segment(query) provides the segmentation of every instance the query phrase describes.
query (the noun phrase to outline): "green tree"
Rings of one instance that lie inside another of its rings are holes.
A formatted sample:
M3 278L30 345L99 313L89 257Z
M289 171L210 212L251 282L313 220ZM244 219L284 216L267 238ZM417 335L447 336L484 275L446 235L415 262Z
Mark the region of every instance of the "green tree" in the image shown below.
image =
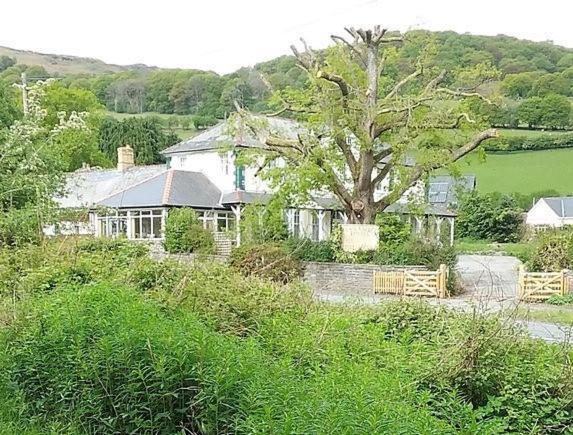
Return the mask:
M543 98L542 111L542 126L556 129L561 128L565 128L570 125L571 111L571 104L568 98L562 95L552 94Z
M42 104L49 113L44 120L47 126L52 127L59 123L58 113L63 112L69 114L73 112L80 113L89 113L94 123L97 124L97 117L102 114L104 108L95 95L89 90L77 88L68 88L63 86L57 82L53 82L46 88L44 98Z
M513 197L497 193L489 194L481 194L473 192L462 196L459 206L456 224L456 230L459 237L466 237L476 239L500 242L516 242L520 237L523 218L523 214L517 203Z
M87 129L84 114L61 115L58 125L52 128L46 126L45 118L49 115L48 111L41 105L45 95L47 83L40 82L31 86L28 93L29 99L28 103L29 111L21 120L16 120L0 138L0 210L20 209L28 207L36 207L42 210L49 206L53 195L61 185L62 177L61 165L58 160L58 156L53 151L55 145L73 131L78 133Z
M517 112L519 121L528 125L529 128L537 127L542 125L544 113L543 114L544 102L544 98L536 96L527 99L518 106Z
M18 118L20 114L16 104L15 97L12 89L9 88L0 83L0 130L9 127Z
M571 80L560 74L546 74L539 77L535 82L531 91L532 95L543 96L551 94L571 95Z
M6 55L2 55L1 57L0 55L0 72L1 72L12 66L16 64L16 59Z
M136 164L150 164L162 162L162 158L160 151L178 142L179 138L173 133L165 130L161 121L158 117L130 117L120 121L110 117L106 117L102 122L99 132L99 145L101 150L113 163L117 162L117 148L126 145L132 146L134 150Z
M502 82L502 89L505 95L515 98L527 98L532 92L534 85L541 74L534 72L524 72L526 73L512 74L508 74Z
M437 68L434 61L435 45L426 34L414 33L406 35L406 41L401 35L391 35L377 26L373 30L349 29L351 42L335 35L336 44L320 55L307 46L303 53L292 47L298 63L307 73L309 85L305 91L287 90L276 95L281 112L298 114L302 124L290 131L278 129L265 119L251 116L244 110L239 111L239 129L242 123L267 146L247 151L241 158L261 161L262 154L265 164L278 158L284 162L284 167L263 170L263 174L289 195L307 198L312 191L330 191L339 199L352 223L373 223L376 215L396 201L425 174L454 162L476 149L486 140L497 136L497 132L474 119L467 100L484 98L480 93L460 91L460 85L467 86L473 82L473 89L497 76L495 69L483 64L452 72ZM396 64L402 49L418 53L407 66ZM394 182L390 191L374 196L378 185L391 177ZM418 162L412 167L403 163L414 153ZM444 130L457 130L458 135L444 134ZM396 43L403 43L403 49L396 47Z

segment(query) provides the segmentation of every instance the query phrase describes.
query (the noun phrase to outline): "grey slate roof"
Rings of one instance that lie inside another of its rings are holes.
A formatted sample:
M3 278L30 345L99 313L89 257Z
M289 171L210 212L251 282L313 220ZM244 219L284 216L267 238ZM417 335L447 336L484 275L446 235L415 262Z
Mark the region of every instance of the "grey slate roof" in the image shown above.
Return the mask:
M60 208L81 208L94 206L101 200L127 188L166 171L167 167L164 165L154 165L152 166L136 166L124 171L113 169L103 169L99 168L83 169L73 172L67 176L63 195L53 198Z
M428 200L429 204L447 206L455 204L457 195L460 190L474 191L476 184L476 177L473 175L467 175L457 178L451 176L444 175L440 176L434 176L429 179Z
M241 204L248 204L252 203L265 204L271 200L273 196L272 194L266 193L243 191L235 191L233 192L223 194L221 201L222 205ZM333 210L341 210L342 208L340 203L335 197L312 197L312 201L318 206L324 209Z
M262 146L260 141L244 129L242 134L238 133L233 137L228 133L229 127L228 121L224 121L208 129L196 136L165 149L161 153L168 156L169 155L184 152L194 152L219 149L223 146L231 145L241 147L258 147ZM300 128L297 122L286 118L268 117L259 116L259 118L264 119L269 131L273 131L288 137L296 137L296 131ZM237 128L238 131L242 130Z
M573 218L573 197L548 197L546 198L542 198L549 206L559 217L566 218Z
M200 173L170 169L108 197L98 202L99 205L116 208L130 208L172 206L186 206L198 208L221 208L219 201L221 197L221 192L206 176Z
M430 215L446 217L453 217L457 216L457 213L443 206L438 206L430 204L425 205L421 204L422 210L421 210L423 215ZM392 213L407 214L415 214L413 208L407 204L395 203L385 209L384 212Z

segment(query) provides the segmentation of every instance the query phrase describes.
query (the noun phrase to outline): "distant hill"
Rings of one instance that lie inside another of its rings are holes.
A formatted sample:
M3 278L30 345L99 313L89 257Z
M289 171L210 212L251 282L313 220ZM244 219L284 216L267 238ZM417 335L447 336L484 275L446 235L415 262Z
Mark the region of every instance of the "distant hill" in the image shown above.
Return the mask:
M150 71L157 69L143 64L127 65L123 66L121 65L109 64L97 59L67 55L53 54L48 54L25 50L19 50L6 47L0 46L0 56L6 55L16 59L18 64L33 65L43 66L49 74L60 75L90 74L113 73L128 71L139 71L143 72Z

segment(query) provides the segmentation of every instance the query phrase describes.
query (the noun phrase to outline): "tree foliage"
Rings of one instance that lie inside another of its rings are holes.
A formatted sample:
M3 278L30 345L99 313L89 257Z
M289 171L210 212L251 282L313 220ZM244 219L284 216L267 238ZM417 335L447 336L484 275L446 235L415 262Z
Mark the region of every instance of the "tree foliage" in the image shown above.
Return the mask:
M108 159L115 163L117 162L117 148L122 146L129 145L134 149L135 157L135 163L140 165L158 163L163 161L160 151L178 142L179 138L173 133L165 130L160 119L156 117L130 117L120 121L111 117L106 117L101 123L98 140L101 151L106 155Z
M267 146L250 151L255 159L265 158L263 168L271 161L281 159L286 165L278 169L267 170L266 174L276 186L280 186L292 196L308 195L312 192L330 191L339 199L352 222L373 222L376 215L401 197L415 182L431 171L454 162L479 147L482 142L498 135L495 130L489 129L476 118L468 101L491 102L475 89L498 75L488 63L454 71L436 68L435 42L425 34L414 32L403 36L387 34L386 30L377 27L372 30L348 29L352 41L335 36L336 45L329 48L323 55L306 46L303 53L292 47L299 64L307 73L308 87L302 91L287 90L275 93L279 113L289 113L299 117L302 127L293 133L280 131L264 118L250 116L245 110L239 111L238 128L247 128ZM392 188L382 193L377 187L392 178ZM415 154L417 161L413 166L406 163Z
M489 240L497 242L515 242L519 240L521 234L523 219L523 212L516 201L513 197L497 193L489 194L480 194L476 192L472 192L463 196L460 202L456 224L456 230L459 237L464 237L481 240Z

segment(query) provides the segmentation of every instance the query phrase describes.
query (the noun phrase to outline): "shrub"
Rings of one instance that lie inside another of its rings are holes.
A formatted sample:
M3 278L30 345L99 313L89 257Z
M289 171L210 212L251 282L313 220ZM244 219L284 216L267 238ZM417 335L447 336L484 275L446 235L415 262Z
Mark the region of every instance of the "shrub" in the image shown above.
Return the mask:
M41 222L36 210L30 209L14 209L4 212L0 212L0 247L5 246L19 246L30 243L38 243L42 240L41 226Z
M335 255L333 243L330 241L320 241L316 242L308 239L289 238L285 242L286 249L295 257L302 261L331 262L335 260Z
M242 242L249 244L268 243L282 241L288 237L288 232L284 216L285 206L281 198L277 197L272 199L269 203L263 205L255 203L247 205L242 211L240 225Z
M462 196L459 206L456 229L458 236L482 240L489 240L497 242L514 242L519 240L522 232L523 214L512 197L507 195L502 195L498 193L488 194L481 194L473 192Z
M193 210L189 208L181 208L171 210L167 218L165 229L165 239L164 246L167 251L173 253L199 253L208 254L214 252L214 239L212 233L206 229L204 229Z
M554 295L549 297L545 302L549 304L556 305L573 305L573 293L568 293L564 295Z
M411 236L411 230L410 225L395 214L383 213L379 213L376 218L376 223L379 227L380 243L385 244L390 244L395 245L407 242Z
M534 250L529 259L527 266L532 271L558 271L567 268L571 268L573 264L573 232L564 230L550 230L537 234Z
M517 135L505 136L499 139L487 140L485 147L486 151L494 152L499 151L504 152L534 150L542 150L566 148L573 147L573 133L560 133L556 134L548 133L537 135Z
M233 250L231 255L230 264L245 276L256 276L270 280L279 283L285 284L294 280L302 275L302 266L299 260L281 245L273 244L264 244L252 246L244 245Z

